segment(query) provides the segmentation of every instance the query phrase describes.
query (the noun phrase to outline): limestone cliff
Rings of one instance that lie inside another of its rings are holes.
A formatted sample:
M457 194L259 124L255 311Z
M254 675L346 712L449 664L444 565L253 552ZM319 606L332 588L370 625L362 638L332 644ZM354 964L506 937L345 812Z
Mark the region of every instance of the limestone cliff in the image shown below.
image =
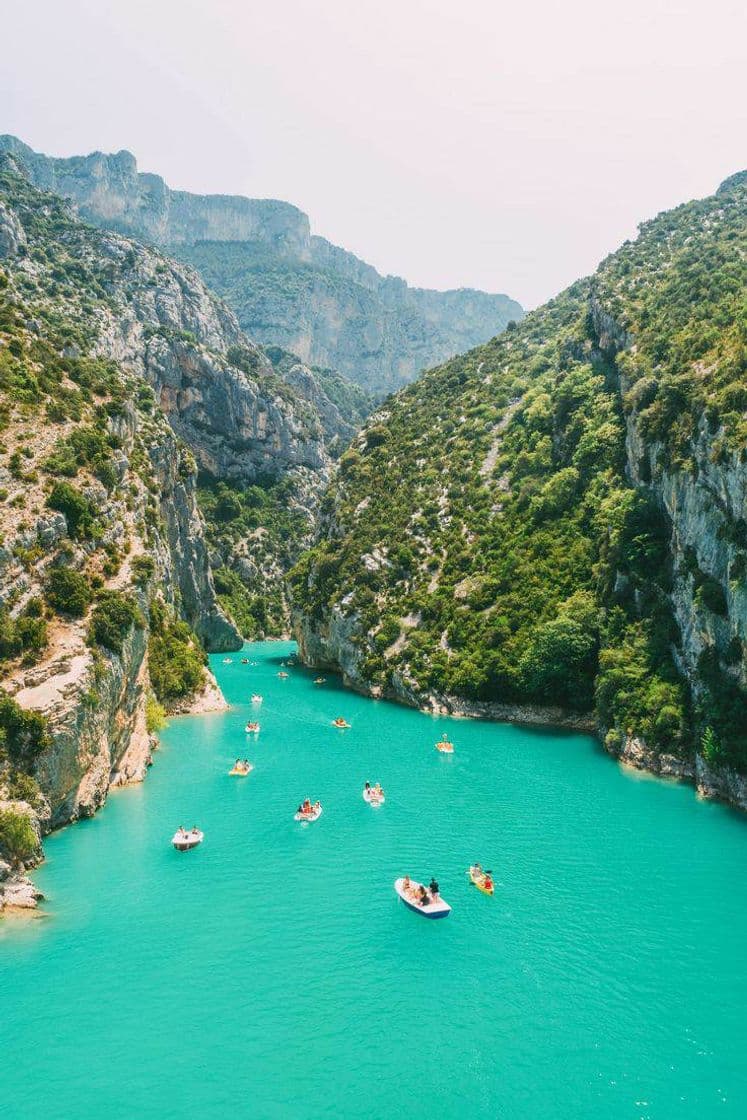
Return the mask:
M112 785L143 778L153 744L147 714L150 693L163 689L165 704L182 708L191 688L203 706L210 697L210 676L202 666L198 639L209 649L237 649L242 639L217 602L196 491L197 467L224 469L246 479L324 460L314 416L294 411L293 399L264 356L243 336L231 314L207 294L196 274L122 238L84 225L57 199L36 190L7 162L0 172L0 497L3 509L0 548L0 846L18 869L39 860L39 837L49 829L96 811ZM31 904L35 893L8 871L8 858L0 869L0 901ZM168 659L175 650L184 677L175 679Z
M158 175L138 173L135 158L128 152L56 159L39 154L12 136L1 136L0 147L24 164L36 185L73 200L88 220L166 248L197 266L213 290L224 296L237 313L241 325L257 342L281 346L309 365L333 368L374 392L389 391L413 379L420 370L487 339L524 313L520 305L506 296L465 289L442 292L413 288L399 277L384 276L350 253L311 233L307 216L288 203L231 196L202 196L171 190Z
M557 720L558 707L585 723L590 711L608 750L632 765L695 782L701 792L747 809L747 345L744 328L747 246L747 176L728 179L714 196L657 216L596 271L490 343L425 374L375 413L344 455L325 501L317 544L291 574L294 625L306 663L339 667L353 687L433 708L490 712L499 717Z

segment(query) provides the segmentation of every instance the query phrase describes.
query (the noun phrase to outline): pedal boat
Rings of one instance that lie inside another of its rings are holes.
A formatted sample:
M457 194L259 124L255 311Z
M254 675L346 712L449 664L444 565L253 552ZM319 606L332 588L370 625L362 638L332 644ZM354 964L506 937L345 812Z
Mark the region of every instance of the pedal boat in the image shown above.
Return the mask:
M284 679L288 678L289 674L284 671L280 671L276 674L279 678Z
M404 889L404 878L400 877L394 882L394 889L404 904L411 910L425 917L432 919L445 918L451 913L451 907L439 896L438 902L431 902L422 906L414 899L422 884L410 879L410 892L406 893Z
M294 815L294 820L302 822L313 822L319 819L323 810L321 805L317 808L312 808L312 811L308 813L302 813L296 812Z
M251 698L251 703L257 705L261 705L263 701L262 695L254 694Z
M450 754L454 752L454 745L444 735L444 738L438 741L435 745L436 749L441 752Z
M245 733L259 733L261 725L257 722L253 721L249 721L245 727Z
M333 726L339 729L350 729L351 725L345 721L342 717L339 717L331 722Z
M234 766L229 772L229 776L247 776L254 768L253 764L249 764L248 766Z
M381 805L385 802L385 796L383 790L381 794L377 794L373 789L364 789L362 795L364 800L374 807L377 807Z
M199 845L204 838L204 834L201 830L195 829L184 831L180 829L174 835L172 839L172 843L175 849L179 851L187 851L192 849Z

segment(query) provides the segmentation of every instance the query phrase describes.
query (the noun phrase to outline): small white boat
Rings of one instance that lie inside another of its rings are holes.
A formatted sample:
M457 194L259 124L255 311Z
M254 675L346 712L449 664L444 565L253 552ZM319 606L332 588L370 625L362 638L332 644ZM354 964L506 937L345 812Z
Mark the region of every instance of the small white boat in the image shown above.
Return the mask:
M252 733L257 734L260 732L261 726L258 722L254 721L249 721L245 727L245 733L252 734Z
M199 845L204 839L204 834L201 830L194 828L189 830L179 828L172 838L172 843L175 849L179 851L187 851L192 849Z
M314 679L314 684L317 685L321 685L325 683L326 683L326 678L321 677Z
M289 674L283 671L281 671L277 673L278 678L283 679L284 679L288 678Z
M247 776L254 768L253 764L249 763L247 764L241 763L234 766L229 772L229 776Z
M431 919L443 918L449 915L452 908L439 896L436 901L431 901L422 906L417 900L420 896L422 884L410 878L410 887L408 892L404 887L404 877L399 877L394 884L394 889L406 906L413 911ZM430 893L427 898L431 898Z
M377 807L381 805L385 802L385 797L383 789L380 794L373 788L364 788L362 793L363 799L374 807Z
M251 698L251 703L257 705L261 705L263 701L262 695L254 694Z
M294 820L304 822L313 822L319 819L323 810L321 805L313 806L311 812L306 813L298 812L294 813Z
M222 663L225 665L232 664L232 659L228 657L227 657L222 660Z

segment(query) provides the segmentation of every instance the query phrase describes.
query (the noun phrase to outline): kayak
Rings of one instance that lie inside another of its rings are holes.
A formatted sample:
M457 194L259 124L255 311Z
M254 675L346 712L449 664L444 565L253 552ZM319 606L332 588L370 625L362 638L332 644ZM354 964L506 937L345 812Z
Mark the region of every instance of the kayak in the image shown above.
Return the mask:
M385 802L385 797L383 793L380 795L375 794L373 790L368 789L364 789L362 793L363 799L374 807L378 807Z
M234 766L229 772L229 776L246 776L254 768L252 764L249 764L249 766L245 768L243 767L238 767Z
M431 919L445 918L451 913L451 908L440 896L437 902L431 902L422 907L415 899L422 884L410 879L410 890L412 897L404 889L404 878L400 877L394 882L394 889L405 905L411 910Z
M175 849L179 851L187 851L192 849L201 843L204 838L203 832L197 829L193 829L185 832L178 830L174 835L172 839L172 843Z
M322 814L323 809L320 805L317 809L313 809L311 813L294 813L294 820L304 822L313 822L319 819Z
M476 873L472 867L470 867L468 874L473 885L484 894L493 895L494 891L494 885L489 888L484 887L484 874Z

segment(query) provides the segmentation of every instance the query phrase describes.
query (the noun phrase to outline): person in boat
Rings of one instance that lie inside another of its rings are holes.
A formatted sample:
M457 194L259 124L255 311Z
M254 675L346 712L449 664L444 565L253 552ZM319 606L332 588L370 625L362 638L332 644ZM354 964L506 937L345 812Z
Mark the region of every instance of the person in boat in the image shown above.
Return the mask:
M319 800L317 800L314 804L313 808L313 812L318 813L321 808L321 804Z
M244 759L243 762L243 767L246 769L250 768L249 767L249 763L248 759Z
M484 889L488 890L492 890L494 885L493 883L492 876L490 871L486 871L483 876L483 885Z
M410 878L408 874L403 877L402 884L402 888L404 892L408 894L411 890L411 882Z
M479 878L483 876L483 871L481 866L479 862L475 862L471 867L471 871L474 876Z
M302 807L302 811L304 814L308 814L312 812L312 804L308 798L304 800Z
M370 782L366 781L365 784L364 788L366 792L370 793L371 791L371 787Z
M420 896L418 902L420 906L424 906L428 905L430 900L429 897L428 892L425 886L421 885L420 890Z
M429 885L429 890L432 897L433 901L437 901L439 896L439 885L435 878L433 876Z
M372 792L375 797L380 798L383 796L383 789L378 781L373 788Z

